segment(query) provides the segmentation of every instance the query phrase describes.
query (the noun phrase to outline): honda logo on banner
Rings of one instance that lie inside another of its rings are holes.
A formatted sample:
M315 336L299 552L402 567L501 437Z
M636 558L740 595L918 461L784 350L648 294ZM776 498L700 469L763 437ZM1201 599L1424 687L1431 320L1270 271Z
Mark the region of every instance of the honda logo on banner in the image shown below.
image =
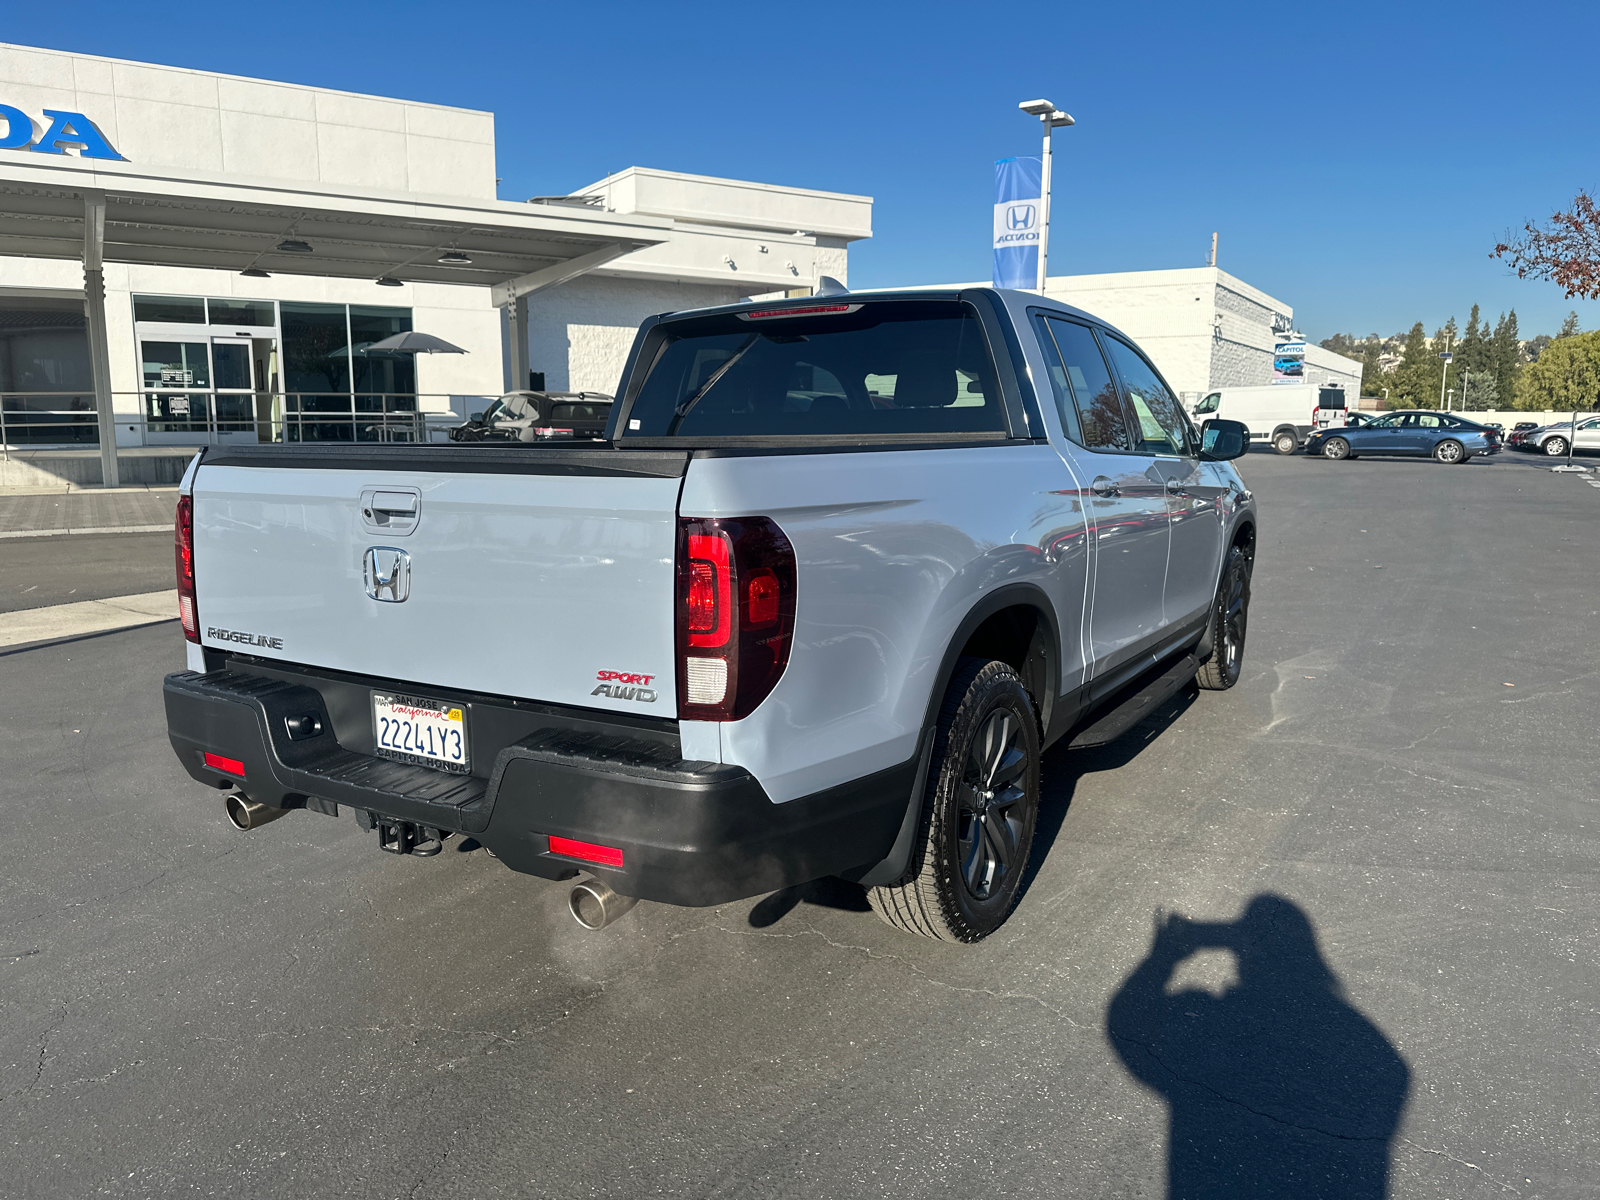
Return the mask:
M1032 288L1036 286L1039 243L1042 188L1042 157L1035 156L998 160L995 165L996 190L993 211L993 286L1008 288Z

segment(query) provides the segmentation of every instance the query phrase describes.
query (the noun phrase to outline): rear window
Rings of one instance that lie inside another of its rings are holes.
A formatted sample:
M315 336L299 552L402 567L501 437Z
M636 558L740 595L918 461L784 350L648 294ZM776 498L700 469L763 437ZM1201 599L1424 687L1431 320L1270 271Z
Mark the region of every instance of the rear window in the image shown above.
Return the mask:
M851 301L843 296L828 305L847 311L788 317L778 308L673 321L661 326L667 336L630 411L621 437L809 436L847 434L975 434L1004 432L1006 426L987 344L974 310L960 301Z

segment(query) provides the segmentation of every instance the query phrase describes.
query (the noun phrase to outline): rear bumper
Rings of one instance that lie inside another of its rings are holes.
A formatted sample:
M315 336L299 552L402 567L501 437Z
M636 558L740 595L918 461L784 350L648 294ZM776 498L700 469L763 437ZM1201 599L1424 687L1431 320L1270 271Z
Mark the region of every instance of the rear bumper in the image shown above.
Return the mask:
M639 737L637 729L599 729L591 712L568 717L547 709L543 725L497 748L483 775L455 775L378 758L341 744L338 725L350 730L348 713L333 720L323 690L309 683L225 670L167 676L164 691L170 741L189 775L215 789L237 788L266 805L337 813L336 804L378 817L475 836L512 869L553 880L589 871L624 895L688 906L717 904L872 865L888 856L905 814L917 765L913 762L809 797L773 805L755 778L740 767L681 759L672 745ZM585 862L550 851L551 835L621 849L620 868ZM314 716L323 731L314 737L291 737L291 719ZM206 765L207 751L243 766L242 777Z

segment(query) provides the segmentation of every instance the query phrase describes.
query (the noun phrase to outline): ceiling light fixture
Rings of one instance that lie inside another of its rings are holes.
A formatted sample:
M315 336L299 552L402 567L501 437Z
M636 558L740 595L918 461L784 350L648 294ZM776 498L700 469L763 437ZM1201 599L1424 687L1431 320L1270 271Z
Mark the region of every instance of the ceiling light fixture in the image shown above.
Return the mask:
M378 286L393 287L399 287L403 286L403 281L389 276L384 276L379 278L375 281Z
M268 272L258 267L253 266L242 270L239 274L243 277L261 279L267 279L272 277Z
M453 250L443 254L436 260L439 264L448 265L470 265L473 261L468 255L459 251Z
M279 252L301 254L308 254L313 253L312 247L305 241L293 239L286 239L279 242L276 247Z

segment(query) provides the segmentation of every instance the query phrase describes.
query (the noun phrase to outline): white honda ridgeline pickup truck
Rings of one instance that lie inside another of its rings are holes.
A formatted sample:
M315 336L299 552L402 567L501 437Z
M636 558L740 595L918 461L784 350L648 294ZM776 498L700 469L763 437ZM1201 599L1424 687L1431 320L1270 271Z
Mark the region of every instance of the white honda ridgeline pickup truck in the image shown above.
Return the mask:
M296 444L210 446L185 475L177 512L178 589L190 669L164 681L170 740L190 776L222 791L233 823L248 830L298 808L335 817L345 807L392 853L435 854L452 834L471 835L514 870L556 881L588 873L569 898L575 917L596 929L642 899L692 906L715 905L832 875L858 882L888 924L930 937L973 943L997 929L1015 904L1036 826L1042 751L1052 743L1104 744L1190 681L1225 689L1239 678L1256 535L1255 501L1230 462L1249 446L1243 425L1217 420L1196 431L1160 375L1132 341L1088 315L1025 292L850 293L839 288L815 296L656 316L638 331L603 440L557 445Z

